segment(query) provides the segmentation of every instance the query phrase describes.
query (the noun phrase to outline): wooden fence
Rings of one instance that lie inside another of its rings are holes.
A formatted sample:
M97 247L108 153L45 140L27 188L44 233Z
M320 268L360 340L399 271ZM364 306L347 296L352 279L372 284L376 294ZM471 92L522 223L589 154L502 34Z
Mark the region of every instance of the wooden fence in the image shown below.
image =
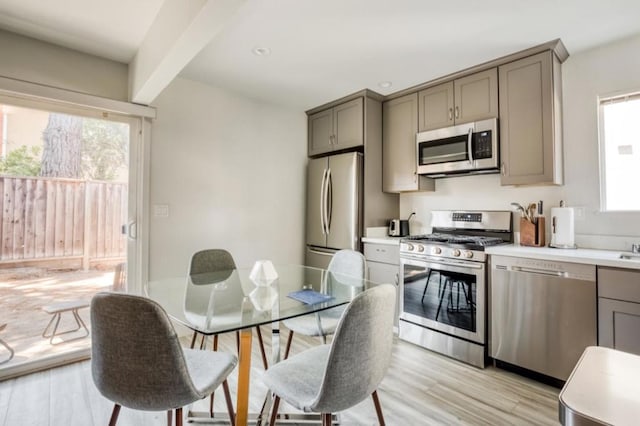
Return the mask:
M43 259L61 259L80 256L86 269L90 260L124 257L126 253L126 237L121 234L121 225L125 223L127 200L127 185L123 183L115 183L53 178L21 177L0 177L0 213L0 261L21 261Z

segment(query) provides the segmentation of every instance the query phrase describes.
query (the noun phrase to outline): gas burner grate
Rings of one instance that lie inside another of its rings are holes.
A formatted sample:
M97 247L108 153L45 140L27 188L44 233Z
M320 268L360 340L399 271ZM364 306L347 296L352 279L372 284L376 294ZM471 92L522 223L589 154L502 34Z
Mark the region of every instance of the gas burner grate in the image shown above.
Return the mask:
M408 237L406 240L423 242L428 243L463 244L470 244L485 247L504 243L503 239L495 237L462 235L456 234L432 233L434 234L419 235Z

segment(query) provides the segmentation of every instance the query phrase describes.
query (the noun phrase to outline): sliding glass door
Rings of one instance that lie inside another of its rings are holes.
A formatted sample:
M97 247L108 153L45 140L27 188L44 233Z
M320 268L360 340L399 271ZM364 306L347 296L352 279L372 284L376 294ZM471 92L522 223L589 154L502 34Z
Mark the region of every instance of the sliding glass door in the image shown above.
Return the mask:
M2 96L0 100L0 122L2 138L0 161L0 337L7 345L0 345L0 378L88 357L90 347L90 321L88 308L92 295L103 290L128 291L127 275L138 265L137 210L142 119L59 104Z

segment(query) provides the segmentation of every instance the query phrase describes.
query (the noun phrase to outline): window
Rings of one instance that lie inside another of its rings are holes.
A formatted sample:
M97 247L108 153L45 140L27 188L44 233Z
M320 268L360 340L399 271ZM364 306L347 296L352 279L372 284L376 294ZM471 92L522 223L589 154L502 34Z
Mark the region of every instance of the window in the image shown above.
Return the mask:
M600 125L600 149L601 173L600 177L601 191L601 207L603 211L640 211L640 148L640 92L600 99L599 109Z

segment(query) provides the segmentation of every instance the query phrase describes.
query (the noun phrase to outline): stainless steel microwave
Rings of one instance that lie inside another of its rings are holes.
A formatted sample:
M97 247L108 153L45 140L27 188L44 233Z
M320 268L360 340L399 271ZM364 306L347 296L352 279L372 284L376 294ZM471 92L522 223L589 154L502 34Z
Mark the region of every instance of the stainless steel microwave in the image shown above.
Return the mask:
M417 144L417 174L440 177L456 174L489 173L497 173L499 169L499 155L497 118L474 122L418 133L416 138Z

